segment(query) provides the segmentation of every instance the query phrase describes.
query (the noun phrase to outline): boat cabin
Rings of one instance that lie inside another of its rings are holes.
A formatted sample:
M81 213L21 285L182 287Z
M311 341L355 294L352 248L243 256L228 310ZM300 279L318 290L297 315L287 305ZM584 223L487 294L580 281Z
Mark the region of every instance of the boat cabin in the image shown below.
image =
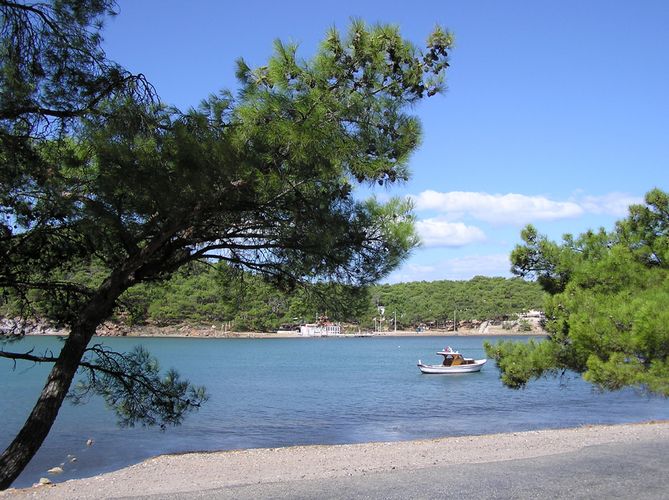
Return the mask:
M436 353L445 357L441 366L457 366L471 364L475 363L473 359L465 358L460 353L456 352L442 352L444 351Z

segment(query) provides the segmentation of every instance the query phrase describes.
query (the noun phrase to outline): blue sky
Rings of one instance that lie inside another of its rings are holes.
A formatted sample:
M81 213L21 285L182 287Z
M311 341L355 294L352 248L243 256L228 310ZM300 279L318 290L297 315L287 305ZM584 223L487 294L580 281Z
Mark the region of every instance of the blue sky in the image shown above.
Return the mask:
M508 254L519 241L520 228L530 222L555 240L568 231L576 234L589 228L612 227L615 220L624 216L629 203L642 201L643 194L655 186L669 191L669 1L564 0L558 1L430 1L416 2L362 1L315 2L311 1L251 2L152 0L119 0L120 14L106 24L104 46L109 56L132 71L144 73L155 86L163 101L185 109L223 88L235 90L234 61L243 56L251 66L265 64L275 39L300 43L300 55L309 59L330 26L345 31L351 18L399 25L404 36L420 46L436 23L455 33L456 48L452 51L447 93L422 102L413 110L423 123L423 143L411 159L412 180L405 185L376 192L380 199L393 195L414 197L423 246L387 281L468 279L476 275L509 276Z

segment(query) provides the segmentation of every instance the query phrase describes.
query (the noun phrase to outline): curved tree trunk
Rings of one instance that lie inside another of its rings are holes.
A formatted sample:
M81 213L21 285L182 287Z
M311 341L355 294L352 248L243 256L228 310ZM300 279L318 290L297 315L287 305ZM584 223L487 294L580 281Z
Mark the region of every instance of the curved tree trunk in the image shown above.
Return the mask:
M72 332L65 342L60 354L49 375L46 383L31 413L20 431L12 442L0 456L0 490L8 488L21 472L39 449L49 432L55 420L77 370L87 345L95 330L94 328L89 332Z
M113 271L97 290L80 314L77 322L72 326L71 331L48 377L45 385L32 411L21 430L0 457L0 491L9 487L22 471L39 449L54 423L87 347L98 326L109 317L119 296L136 281L135 274L165 243L168 239L180 229L180 224L176 224L157 237L137 254L127 260L125 264Z
M70 333L48 377L45 385L31 413L20 431L12 442L0 456L0 491L8 488L23 470L38 450L47 436L57 416L87 347L98 326L111 314L116 300L128 286L128 273L113 273L100 287L81 314L78 322L72 326Z

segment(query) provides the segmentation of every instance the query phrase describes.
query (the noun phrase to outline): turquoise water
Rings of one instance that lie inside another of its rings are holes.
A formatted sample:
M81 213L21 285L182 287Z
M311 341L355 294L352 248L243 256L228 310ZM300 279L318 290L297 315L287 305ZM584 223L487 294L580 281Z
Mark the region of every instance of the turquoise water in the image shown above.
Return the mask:
M630 390L601 394L575 376L540 380L517 392L501 386L494 362L489 362L480 373L442 376L422 375L415 364L419 358L426 362L439 362L435 352L449 344L470 357L484 357L481 337L405 337L282 339L143 339L115 338L95 339L119 351L127 351L140 342L159 358L164 368L174 367L194 383L206 385L212 399L197 413L190 415L182 426L165 430L140 428L118 429L114 416L98 398L81 407L65 404L45 444L14 485L26 486L47 475L45 470L63 463L64 473L53 478L58 481L87 476L122 467L160 453L313 444L330 444L413 439L639 421L654 419L669 419L669 400L642 396ZM0 446L5 447L16 433L33 406L49 368L22 362L15 367L8 360L0 360L4 396L0 400ZM58 339L32 337L23 340L20 349L33 347L38 354L48 349L58 352ZM87 438L95 440L93 446L86 447ZM11 345L4 348L16 350L20 345ZM78 458L70 464L67 455Z

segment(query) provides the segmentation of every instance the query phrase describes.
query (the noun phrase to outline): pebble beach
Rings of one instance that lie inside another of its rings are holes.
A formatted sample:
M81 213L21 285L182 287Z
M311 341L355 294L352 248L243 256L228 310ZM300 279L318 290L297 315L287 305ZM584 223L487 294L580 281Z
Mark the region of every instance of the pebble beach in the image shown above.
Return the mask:
M586 426L578 428L534 431L396 442L388 442L327 446L302 446L158 456L117 471L88 478L18 490L8 490L0 494L0 498L98 499L154 495L160 497L238 487L244 485L371 475L396 471L411 471L450 464L495 462L546 456L576 451L589 447L612 443L669 443L669 421L607 426Z

